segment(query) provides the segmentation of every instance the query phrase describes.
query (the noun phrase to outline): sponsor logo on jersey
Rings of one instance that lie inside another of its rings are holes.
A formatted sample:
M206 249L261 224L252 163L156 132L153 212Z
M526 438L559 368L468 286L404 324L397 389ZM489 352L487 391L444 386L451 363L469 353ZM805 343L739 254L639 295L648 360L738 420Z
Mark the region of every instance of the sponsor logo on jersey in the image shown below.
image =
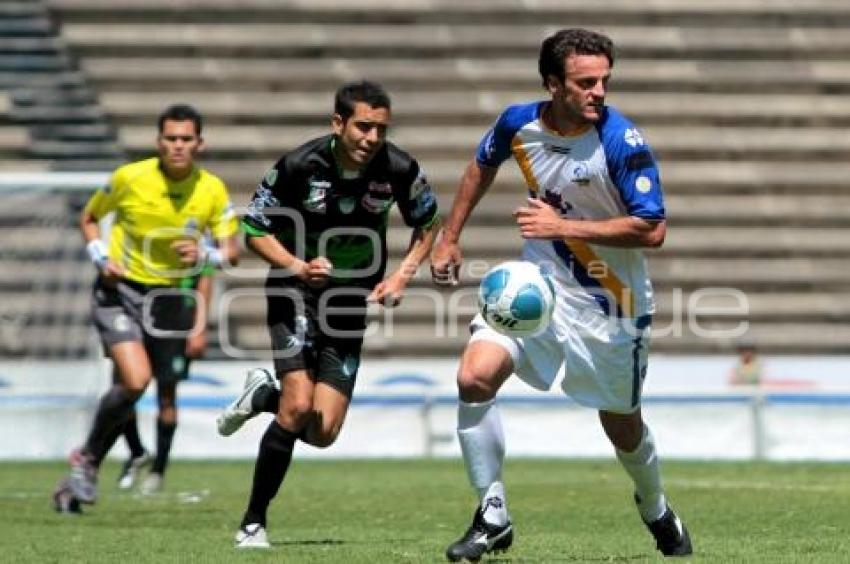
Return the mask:
M372 181L368 184L368 189L361 201L361 205L369 212L377 214L382 213L388 209L392 204L392 187L390 183L380 183Z
M281 204L269 188L265 187L261 184L258 188L254 196L247 206L246 212L248 216L267 227L271 226L272 222L263 211L265 207L277 207Z
M650 178L646 176L641 175L636 178L635 182L635 186L638 192L646 194L651 190L652 186L652 182Z
M571 153L571 148L563 146L551 144L545 144L544 146L545 150L549 152L558 154L567 155Z
M341 364L341 372L343 376L349 379L353 377L357 370L359 363L358 357L351 355L347 355L344 359Z
M323 181L315 178L309 178L308 183L310 188L307 196L302 203L305 209L314 213L326 213L327 207L326 196L327 190L331 187L331 183L327 181Z
M644 141L639 131L635 128L630 128L625 130L624 137L625 142L632 147L642 146L644 145Z

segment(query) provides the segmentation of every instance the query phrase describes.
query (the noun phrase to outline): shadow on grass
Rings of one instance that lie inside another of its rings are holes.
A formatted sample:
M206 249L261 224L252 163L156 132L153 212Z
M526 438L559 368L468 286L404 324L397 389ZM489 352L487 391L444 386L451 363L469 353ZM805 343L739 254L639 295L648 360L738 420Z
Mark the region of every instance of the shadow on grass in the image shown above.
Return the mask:
M647 560L647 555L641 553L640 555L622 556L604 556L594 557L563 555L558 557L546 556L545 562L625 562L638 560L643 561ZM501 556L493 557L486 558L488 563L536 563L540 562L540 558L529 558Z
M329 546L351 544L346 541L335 539L302 539L298 540L274 541L270 543L274 546L316 546L314 545Z

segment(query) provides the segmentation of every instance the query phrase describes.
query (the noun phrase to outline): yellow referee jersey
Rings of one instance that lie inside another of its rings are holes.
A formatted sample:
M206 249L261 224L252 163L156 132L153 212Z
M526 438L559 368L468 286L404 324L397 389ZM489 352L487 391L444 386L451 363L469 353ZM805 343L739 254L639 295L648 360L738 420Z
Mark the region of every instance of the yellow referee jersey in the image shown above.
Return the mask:
M238 223L226 187L220 179L202 168L196 167L188 177L180 181L170 180L160 169L158 156L122 166L115 170L108 185L97 191L86 205L86 210L99 220L114 210L115 218L110 231L109 258L125 267L127 279L150 285L178 285L183 277L197 274L197 267L189 268L181 264L178 254L170 247L175 241L190 238L199 240L206 231L215 239L227 238L238 231Z

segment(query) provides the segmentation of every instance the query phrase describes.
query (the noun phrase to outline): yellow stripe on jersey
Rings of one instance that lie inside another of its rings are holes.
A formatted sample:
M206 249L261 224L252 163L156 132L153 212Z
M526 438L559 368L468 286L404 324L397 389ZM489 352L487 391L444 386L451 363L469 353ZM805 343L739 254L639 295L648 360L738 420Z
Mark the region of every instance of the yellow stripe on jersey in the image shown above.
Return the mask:
M596 280L610 293L611 297L619 303L623 316L633 317L635 309L635 299L632 289L624 284L616 275L607 263L602 260L589 245L582 241L571 239L563 239L579 262L590 276Z
M127 278L144 284L173 286L179 284L181 278L195 274L196 269L183 266L171 245L176 241L189 238L200 240L206 232L216 239L228 238L238 232L238 223L225 186L220 179L201 168L197 168L184 180L174 181L166 177L160 169L157 157L120 166L113 174L108 186L95 193L86 205L86 210L99 219L112 212L116 214L110 234L109 256L111 260L125 266Z
M534 175L532 165L527 153L524 148L518 135L514 137L511 143L511 150L518 164L527 184L528 188L534 192L537 193L539 189L539 185Z
M626 286L613 272L609 265L602 260L588 244L574 239L565 239L564 241L578 261L592 278L598 281L600 285L608 291L613 299L617 301L624 316L631 317L635 309L635 300L633 292L630 287ZM519 136L515 136L511 143L511 150L519 166L528 187L535 194L539 193L539 184L534 175L532 164L523 146Z

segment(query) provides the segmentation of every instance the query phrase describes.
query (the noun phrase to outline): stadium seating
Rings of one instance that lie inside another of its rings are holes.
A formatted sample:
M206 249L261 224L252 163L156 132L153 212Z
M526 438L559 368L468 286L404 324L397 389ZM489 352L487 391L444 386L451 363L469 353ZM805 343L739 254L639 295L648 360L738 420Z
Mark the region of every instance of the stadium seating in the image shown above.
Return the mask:
M700 332L750 322L750 335L766 351L776 353L832 353L846 351L848 333L843 297L850 288L850 240L846 226L850 203L847 125L850 121L849 4L840 0L801 3L763 0L660 0L655 2L552 0L421 0L406 2L323 0L287 3L255 0L47 0L59 37L51 37L36 3L13 3L34 18L5 17L0 27L45 37L35 47L53 55L26 54L32 78L63 87L30 95L9 91L10 56L0 58L0 152L25 155L40 167L73 161L76 169L98 169L119 151L134 159L151 153L154 118L166 103L185 101L197 104L208 118L206 165L228 180L238 205L245 203L264 170L283 152L309 136L327 131L333 89L346 80L368 77L384 82L393 95L395 124L392 137L422 161L447 211L460 173L482 132L505 104L541 97L535 61L540 39L558 27L580 25L606 30L617 42L619 54L609 100L641 126L660 159L668 201L670 229L665 247L649 255L660 300L654 350L675 353L729 352L737 337L730 331L708 339ZM467 259L493 262L511 257L519 246L507 213L521 200L520 174L508 165L471 222L465 238ZM457 355L466 334L435 335L435 308L422 296L394 314L393 337L375 336L366 342L371 353ZM245 298L229 319L228 336L235 344L260 351L266 347L262 300ZM401 252L408 238L395 218L393 248ZM228 288L258 287L258 281L227 276ZM750 308L742 312L735 293L705 288L731 288L745 293ZM24 136L14 115L28 115L31 143ZM423 271L414 289L424 292L430 288ZM117 132L117 147L109 138L104 116ZM86 121L89 125L70 134L67 124ZM70 145L82 150L73 160L67 156ZM43 106L26 113L27 100ZM64 115L59 126L50 116Z

